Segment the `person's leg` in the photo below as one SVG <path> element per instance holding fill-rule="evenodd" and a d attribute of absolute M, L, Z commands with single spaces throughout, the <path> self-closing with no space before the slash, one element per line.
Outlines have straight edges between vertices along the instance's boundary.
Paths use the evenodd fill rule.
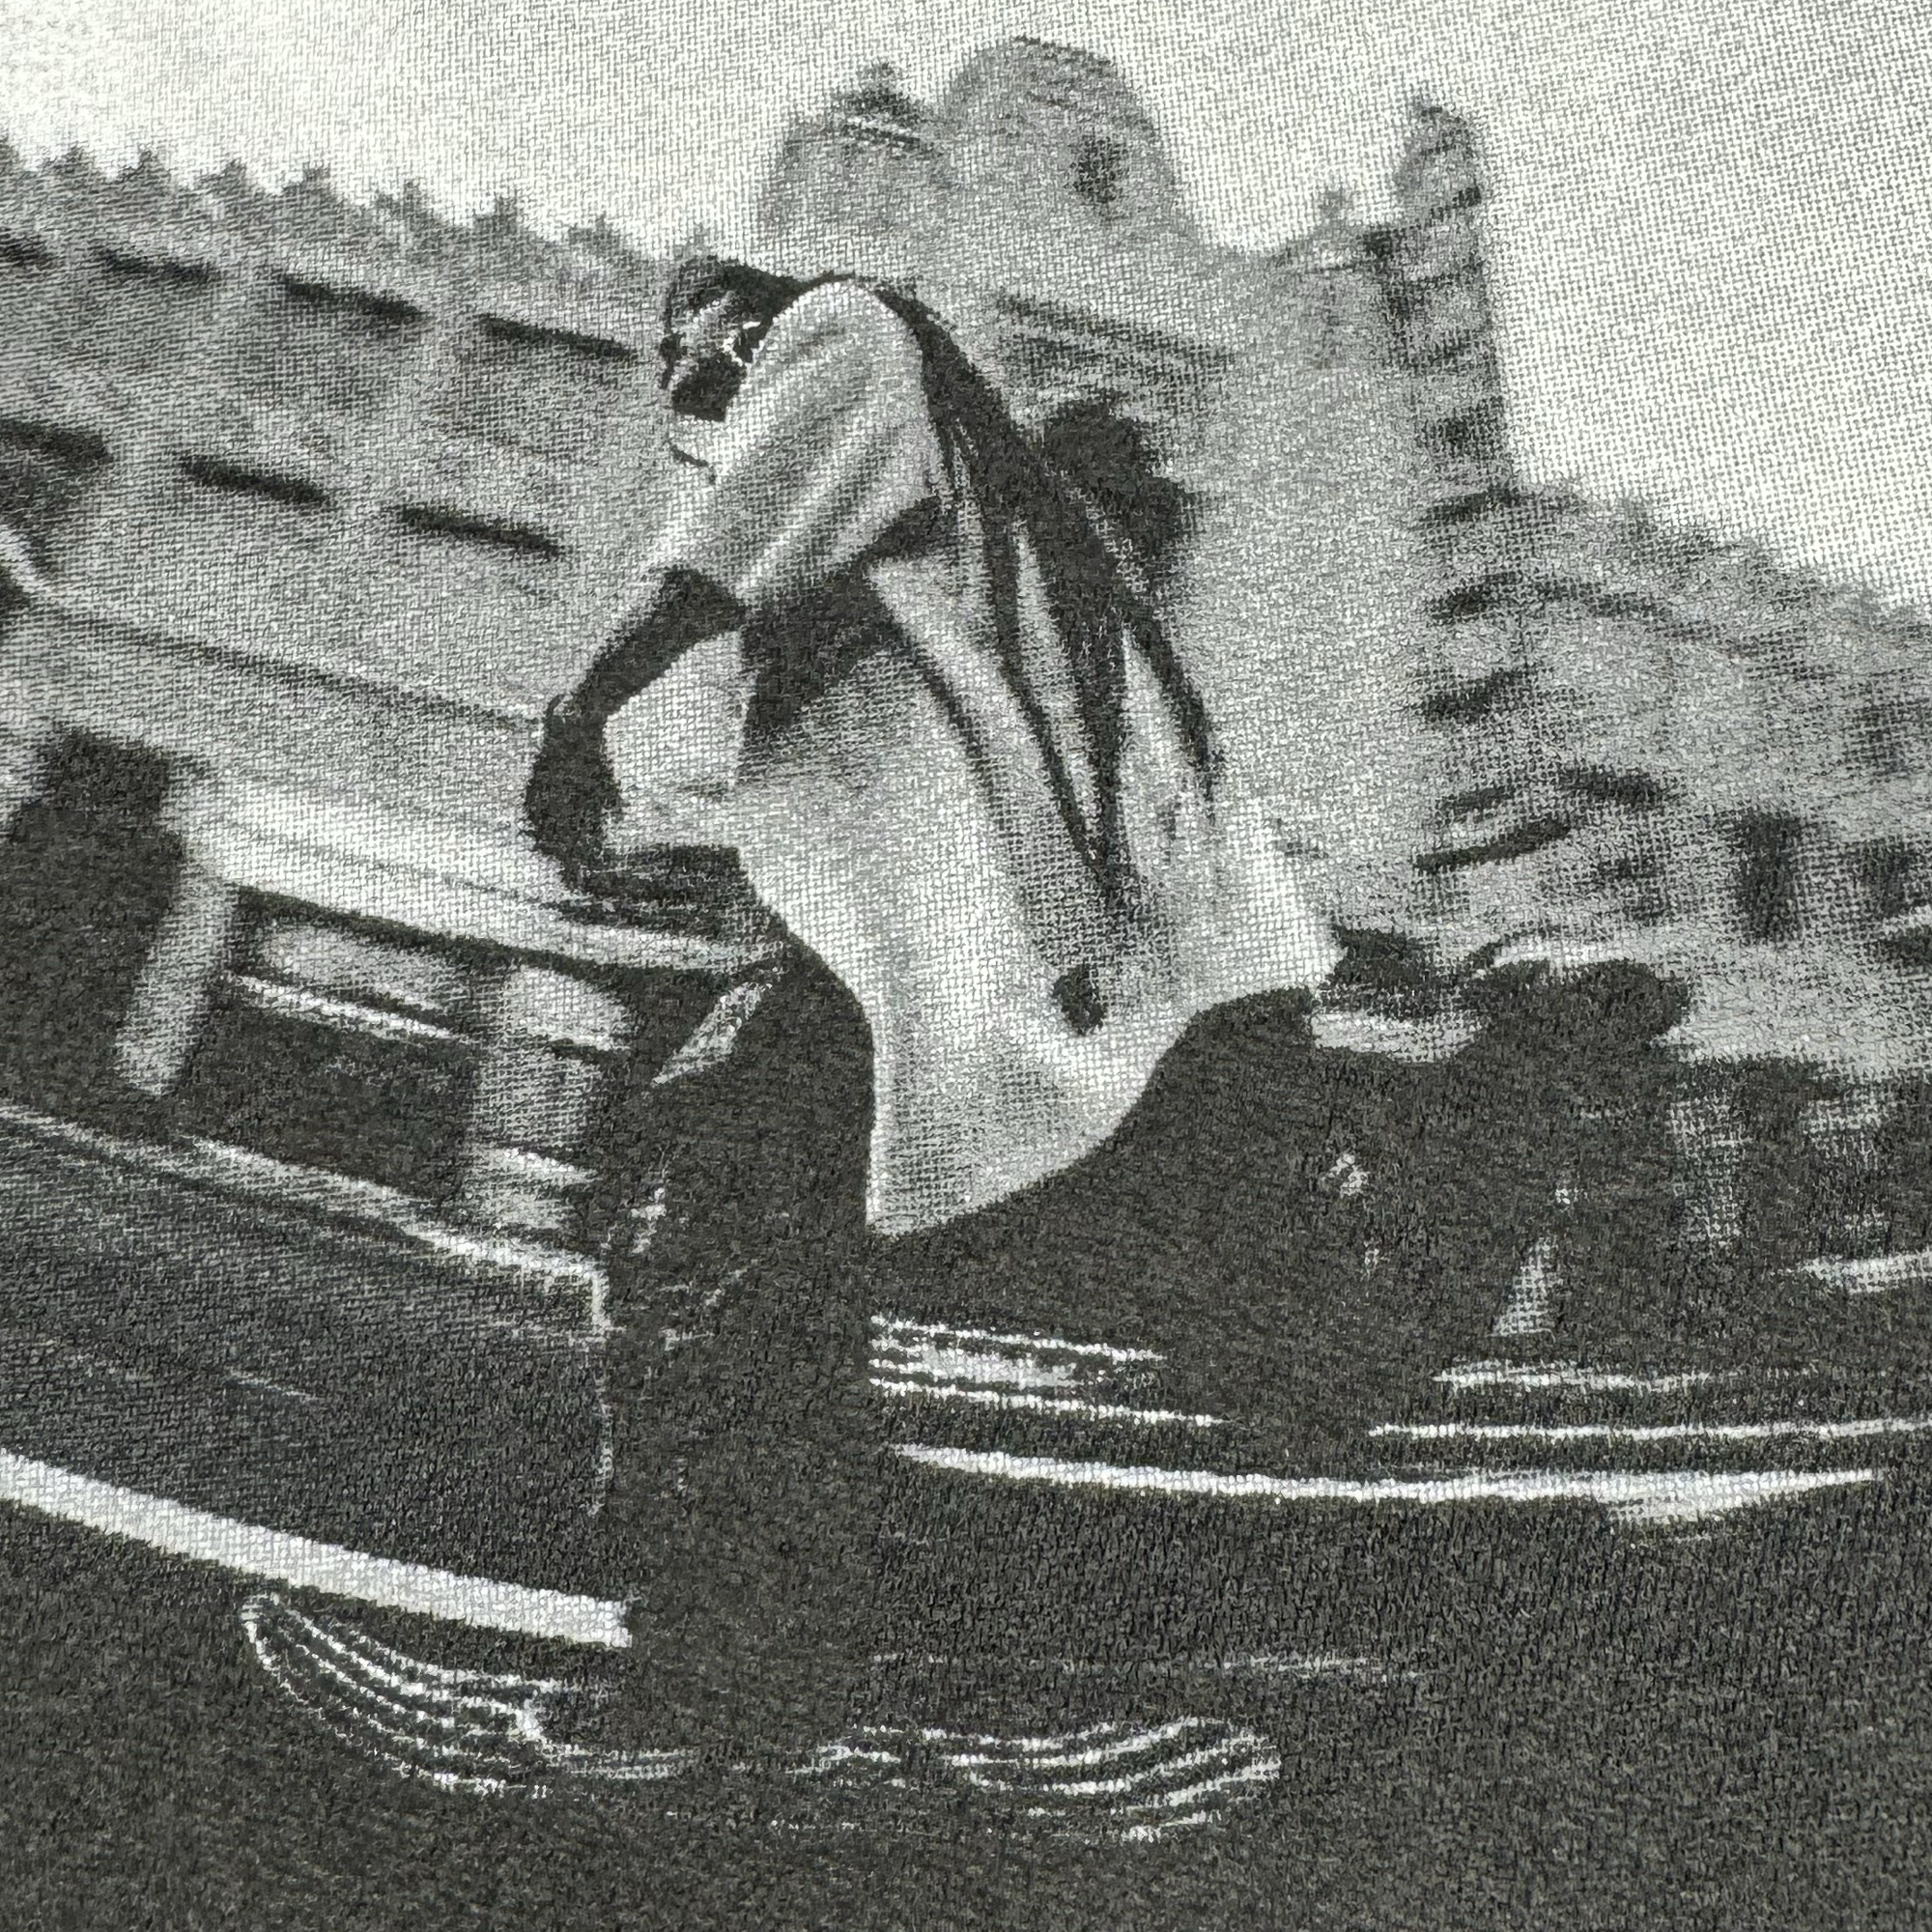
<path fill-rule="evenodd" d="M 777 971 L 722 1060 L 704 1069 L 651 1087 L 627 1147 L 613 1151 L 643 1182 L 627 1253 L 613 1257 L 611 1391 L 617 1438 L 609 1534 L 634 1598 L 633 1650 L 621 1720 L 653 1743 L 709 1742 L 736 1753 L 828 1742 L 852 1720 L 867 1653 L 876 1513 L 866 1390 L 868 1315 L 864 1193 L 870 1122 L 870 1042 L 855 1002 L 816 960 L 800 952 Z"/>

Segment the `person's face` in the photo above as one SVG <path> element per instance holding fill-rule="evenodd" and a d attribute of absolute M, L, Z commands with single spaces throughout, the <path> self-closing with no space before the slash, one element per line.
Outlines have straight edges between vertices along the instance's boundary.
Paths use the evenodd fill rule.
<path fill-rule="evenodd" d="M 676 412 L 707 421 L 721 421 L 745 378 L 758 330 L 757 320 L 740 296 L 729 293 L 694 311 L 668 318 L 666 332 L 660 343 L 660 387 Z"/>

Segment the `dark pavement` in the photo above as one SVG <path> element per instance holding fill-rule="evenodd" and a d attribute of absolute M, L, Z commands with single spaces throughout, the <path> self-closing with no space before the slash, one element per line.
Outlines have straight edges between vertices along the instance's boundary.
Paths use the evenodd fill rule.
<path fill-rule="evenodd" d="M 401 1778 L 351 1751 L 279 1692 L 253 1659 L 238 1614 L 255 1581 L 0 1505 L 0 1926 L 27 1928 L 754 1927 L 1406 1928 L 1907 1927 L 1932 1881 L 1932 1633 L 1926 1626 L 1932 1456 L 1906 1442 L 1878 1482 L 1679 1526 L 1619 1526 L 1597 1507 L 1276 1505 L 995 1485 L 904 1470 L 892 1489 L 901 1648 L 1025 1668 L 1085 1652 L 1096 1607 L 1118 1638 L 1113 1662 L 1067 1694 L 1072 1719 L 1208 1713 L 1253 1724 L 1279 1747 L 1281 1779 L 1212 1830 L 1139 1846 L 1016 1833 L 980 1809 L 867 1804 L 799 1814 L 753 1784 L 721 1794 L 695 1782 L 480 1798 Z M 597 1457 L 585 1353 L 565 1337 L 372 1237 L 19 1143 L 6 1157 L 13 1262 L 0 1352 L 6 1449 L 409 1559 L 575 1589 L 609 1587 L 581 1500 Z M 1302 1109 L 1258 1138 L 1159 1092 L 1108 1160 L 1015 1207 L 987 1250 L 906 1252 L 907 1270 L 980 1315 L 1180 1348 L 1217 1307 L 1187 1262 L 1217 1253 L 1244 1285 L 1244 1318 L 1192 1355 L 1180 1395 L 1279 1385 L 1278 1407 L 1315 1414 L 1292 1443 L 1331 1455 L 1405 1375 L 1481 1348 L 1520 1233 L 1473 1211 L 1439 1229 L 1415 1212 L 1417 1191 L 1474 1198 L 1415 1122 L 1430 1072 L 1321 1087 L 1286 1032 L 1260 1071 Z M 609 1655 L 308 1598 L 406 1650 L 468 1667 L 582 1675 Z M 1312 1220 L 1293 1205 L 1348 1147 L 1411 1167 L 1408 1193 L 1333 1202 Z M 1171 1115 L 1216 1152 L 1177 1203 L 1136 1186 Z M 1923 1363 L 1921 1322 L 1880 1320 L 1875 1373 Z M 1434 1263 L 1364 1276 L 1362 1242 Z M 1215 1214 L 1216 1194 L 1251 1203 L 1245 1235 Z M 1208 1041 L 1203 1091 L 1236 1092 Z M 1100 1225 L 1116 1236 L 1104 1255 L 1067 1230 Z M 1512 1123 L 1502 1159 L 1535 1140 L 1528 1119 Z M 1632 1280 L 1634 1258 L 1606 1256 L 1604 1280 Z"/>
<path fill-rule="evenodd" d="M 790 1831 L 749 1816 L 684 1815 L 674 1787 L 590 1798 L 484 1799 L 446 1794 L 368 1767 L 280 1699 L 246 1656 L 236 1614 L 242 1582 L 10 1511 L 0 1537 L 7 1888 L 0 1922 L 24 1927 L 1901 1927 L 1914 1923 L 1931 1869 L 1932 1703 L 1924 1625 L 1925 1491 L 1915 1484 L 1713 1536 L 1636 1544 L 1553 1518 L 1548 1536 L 1501 1552 L 1457 1518 L 1385 1540 L 1345 1525 L 1329 1567 L 1301 1578 L 1317 1617 L 1327 1587 L 1387 1606 L 1415 1639 L 1385 1679 L 1284 1678 L 1249 1701 L 1284 1750 L 1285 1778 L 1266 1799 L 1212 1835 L 1140 1848 L 1015 1842 L 967 1812 L 949 1825 L 864 1817 L 850 1831 Z"/>

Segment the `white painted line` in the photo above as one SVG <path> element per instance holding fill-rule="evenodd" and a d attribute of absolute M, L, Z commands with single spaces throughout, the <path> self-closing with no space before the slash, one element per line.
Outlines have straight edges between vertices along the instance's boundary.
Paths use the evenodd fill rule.
<path fill-rule="evenodd" d="M 1577 1364 L 1551 1363 L 1511 1364 L 1496 1360 L 1457 1364 L 1434 1377 L 1435 1381 L 1460 1393 L 1474 1388 L 1500 1387 L 1528 1390 L 1565 1389 L 1587 1393 L 1617 1392 L 1666 1394 L 1718 1381 L 1739 1379 L 1737 1373 L 1692 1370 L 1650 1374 L 1589 1369 Z"/>
<path fill-rule="evenodd" d="M 661 1087 L 712 1070 L 725 1062 L 743 1030 L 777 982 L 777 974 L 766 974 L 730 984 L 693 1033 L 654 1076 L 652 1086 Z"/>
<path fill-rule="evenodd" d="M 1080 1798 L 1127 1798 L 1173 1773 L 1195 1771 L 1235 1757 L 1235 1767 L 1215 1777 L 1176 1792 L 1144 1799 L 1123 1808 L 1133 1811 L 1167 1808 L 1195 1803 L 1209 1792 L 1228 1785 L 1252 1781 L 1258 1774 L 1267 1778 L 1280 1769 L 1278 1758 L 1255 1760 L 1245 1739 L 1233 1739 L 1133 1773 L 1108 1778 L 1065 1779 L 1031 1783 L 1020 1778 L 996 1776 L 964 1759 L 952 1760 L 978 1788 L 1065 1800 Z M 1050 1759 L 1035 1759 L 1003 1768 L 1034 1773 L 1056 1762 Z"/>
<path fill-rule="evenodd" d="M 872 1339 L 873 1367 L 881 1372 L 922 1376 L 951 1383 L 1065 1390 L 1103 1383 L 1108 1372 L 1066 1358 L 1048 1363 L 1035 1350 L 969 1350 L 934 1342 L 902 1340 L 879 1334 Z"/>
<path fill-rule="evenodd" d="M 550 1289 L 562 1282 L 588 1292 L 586 1327 L 601 1334 L 607 1327 L 608 1275 L 597 1262 L 509 1236 L 475 1235 L 424 1215 L 414 1214 L 396 1221 L 397 1231 L 450 1258 L 529 1277 Z"/>
<path fill-rule="evenodd" d="M 1206 1810 L 1199 1810 L 1176 1819 L 1155 1824 L 1139 1824 L 1125 1830 L 1121 1834 L 1123 1840 L 1129 1842 L 1152 1842 L 1162 1840 L 1182 1831 L 1210 1823 L 1212 1814 Z"/>
<path fill-rule="evenodd" d="M 223 1371 L 224 1380 L 310 1406 L 325 1406 L 327 1399 L 319 1394 L 232 1367 Z"/>
<path fill-rule="evenodd" d="M 1895 1289 L 1920 1287 L 1932 1283 L 1932 1249 L 1911 1253 L 1861 1259 L 1815 1258 L 1802 1264 L 1802 1271 L 1822 1285 L 1842 1288 L 1851 1297 L 1888 1293 Z"/>
<path fill-rule="evenodd" d="M 974 1766 L 1003 1765 L 1026 1768 L 1085 1769 L 1147 1751 L 1196 1732 L 1205 1720 L 1185 1717 L 1155 1727 L 1137 1730 L 1121 1735 L 1110 1725 L 1073 1734 L 1063 1742 L 1083 1747 L 1043 1755 L 1035 1750 L 1017 1759 L 1009 1747 L 1003 1755 L 986 1751 L 953 1755 L 952 1763 Z M 1094 1735 L 1104 1735 L 1105 1741 L 1096 1745 L 1086 1742 Z"/>
<path fill-rule="evenodd" d="M 1146 1350 L 1118 1348 L 1110 1345 L 1073 1342 L 1036 1334 L 1018 1334 L 923 1323 L 900 1318 L 875 1314 L 870 1320 L 873 1329 L 889 1336 L 908 1335 L 938 1342 L 977 1343 L 1042 1352 L 1092 1356 L 1117 1362 L 1159 1362 L 1166 1358 L 1159 1352 Z"/>
<path fill-rule="evenodd" d="M 1273 1782 L 1281 1774 L 1282 1760 L 1271 1756 L 1257 1759 L 1220 1776 L 1203 1781 L 1181 1790 L 1126 1804 L 1122 1809 L 1126 1812 L 1139 1812 L 1178 1807 L 1239 1785 Z"/>
<path fill-rule="evenodd" d="M 1662 1425 L 1580 1424 L 1555 1425 L 1464 1422 L 1424 1424 L 1385 1423 L 1371 1426 L 1370 1437 L 1396 1437 L 1417 1441 L 1462 1440 L 1600 1441 L 1626 1442 L 1695 1441 L 1754 1442 L 1781 1439 L 1840 1440 L 1932 1432 L 1932 1415 L 1907 1418 L 1882 1417 L 1833 1421 L 1789 1418 L 1751 1423 L 1692 1423 Z"/>
<path fill-rule="evenodd" d="M 1709 1518 L 1815 1491 L 1876 1482 L 1881 1472 L 1873 1468 L 1816 1471 L 1464 1471 L 1441 1477 L 1358 1479 L 1278 1476 L 1122 1465 L 923 1445 L 898 1445 L 895 1453 L 909 1461 L 953 1473 L 1074 1489 L 1104 1489 L 1148 1496 L 1183 1495 L 1293 1504 L 1410 1505 L 1593 1503 L 1626 1521 L 1679 1522 Z"/>
<path fill-rule="evenodd" d="M 11 1503 L 178 1556 L 342 1598 L 474 1626 L 611 1648 L 627 1648 L 630 1641 L 624 1604 L 443 1571 L 363 1552 L 236 1520 L 0 1450 L 0 1502 Z"/>
<path fill-rule="evenodd" d="M 1122 1406 L 947 1383 L 936 1383 L 888 1378 L 875 1374 L 870 1377 L 870 1385 L 886 1394 L 901 1398 L 921 1398 L 1018 1410 L 1063 1414 L 1082 1419 L 1150 1425 L 1181 1425 L 1197 1428 L 1225 1427 L 1225 1419 L 1213 1415 L 1144 1409 Z"/>
<path fill-rule="evenodd" d="M 304 1019 L 395 1038 L 431 1040 L 480 1049 L 475 1037 L 425 1020 L 247 974 L 230 974 L 227 983 L 258 1006 L 293 1014 Z"/>

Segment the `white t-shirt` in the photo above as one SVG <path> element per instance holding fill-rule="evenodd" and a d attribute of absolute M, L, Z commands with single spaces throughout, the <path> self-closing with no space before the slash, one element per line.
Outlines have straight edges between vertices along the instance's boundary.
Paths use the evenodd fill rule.
<path fill-rule="evenodd" d="M 1146 908 L 1129 926 L 1111 916 L 1052 787 L 1037 732 L 1000 666 L 971 506 L 953 499 L 925 401 L 920 349 L 904 323 L 863 288 L 837 282 L 807 293 L 774 326 L 724 422 L 707 440 L 708 469 L 652 548 L 644 568 L 696 570 L 732 592 L 750 612 L 743 638 L 692 656 L 617 723 L 612 746 L 627 791 L 665 795 L 675 773 L 708 841 L 735 845 L 758 894 L 849 985 L 867 1011 L 876 1048 L 870 1214 L 886 1232 L 910 1231 L 985 1205 L 1073 1161 L 1111 1134 L 1189 1016 L 1250 990 L 1319 982 L 1338 956 L 1331 936 L 1299 896 L 1291 862 L 1256 812 L 1210 812 L 1150 673 L 1131 655 L 1123 809 Z M 1094 773 L 1079 732 L 1071 669 L 1029 567 L 1021 569 L 1024 681 L 1085 814 L 1095 810 Z M 1054 993 L 1063 974 L 1090 968 L 1108 1003 L 1099 1027 L 1077 1033 Z"/>

